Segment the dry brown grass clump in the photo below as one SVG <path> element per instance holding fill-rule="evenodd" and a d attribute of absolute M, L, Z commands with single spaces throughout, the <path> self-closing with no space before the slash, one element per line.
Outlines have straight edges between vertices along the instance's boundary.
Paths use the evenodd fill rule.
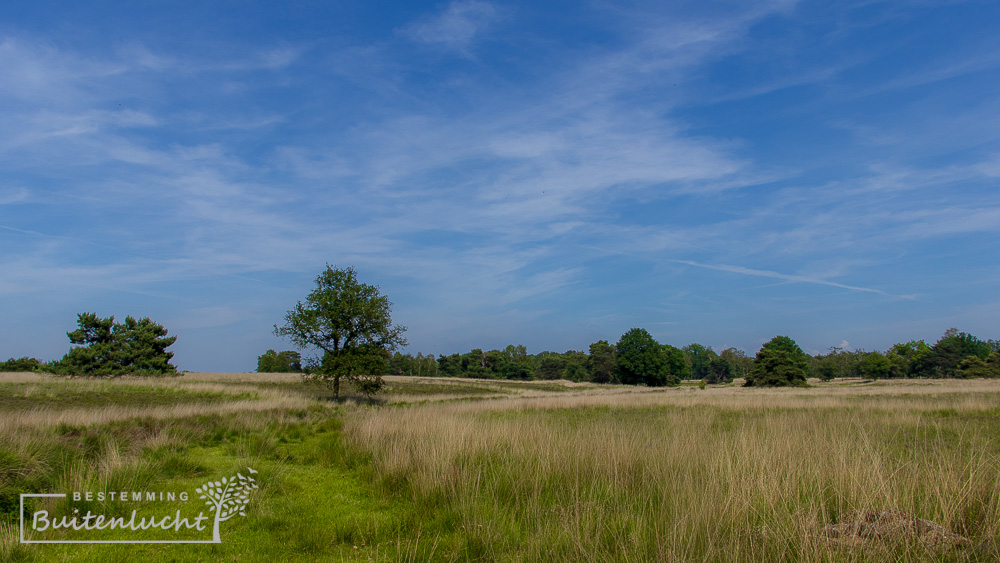
<path fill-rule="evenodd" d="M 888 543 L 916 541 L 929 550 L 939 551 L 971 545 L 971 541 L 963 536 L 947 531 L 944 527 L 932 521 L 921 518 L 910 512 L 899 510 L 883 510 L 854 513 L 842 519 L 841 523 L 829 525 L 822 529 L 822 534 L 831 541 L 845 546 L 858 547 L 873 543 Z"/>

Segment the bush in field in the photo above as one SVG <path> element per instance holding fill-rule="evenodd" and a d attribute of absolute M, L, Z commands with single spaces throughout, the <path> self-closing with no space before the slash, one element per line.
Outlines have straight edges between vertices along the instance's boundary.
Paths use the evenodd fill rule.
<path fill-rule="evenodd" d="M 11 358 L 8 360 L 0 363 L 0 372 L 32 372 L 41 370 L 44 364 L 38 359 L 27 357 L 23 357 L 18 359 Z"/>
<path fill-rule="evenodd" d="M 302 371 L 301 360 L 301 355 L 295 351 L 287 351 L 277 352 L 271 348 L 262 355 L 258 357 L 257 373 L 298 373 Z"/>
<path fill-rule="evenodd" d="M 73 375 L 176 374 L 176 367 L 169 363 L 174 353 L 165 351 L 178 337 L 167 337 L 168 330 L 147 318 L 138 319 L 128 316 L 123 323 L 114 323 L 114 316 L 104 319 L 93 313 L 83 313 L 78 316 L 78 330 L 66 333 L 72 344 L 80 345 L 70 350 L 60 361 L 46 364 L 45 370 L 64 375 Z"/>
<path fill-rule="evenodd" d="M 805 385 L 808 371 L 808 357 L 793 340 L 786 336 L 777 336 L 763 345 L 756 355 L 754 363 L 749 375 L 746 380 L 745 386 L 790 386 Z"/>
<path fill-rule="evenodd" d="M 359 378 L 353 382 L 356 389 L 365 395 L 370 399 L 384 388 L 385 384 L 383 379 L 380 377 L 369 377 L 365 378 Z"/>

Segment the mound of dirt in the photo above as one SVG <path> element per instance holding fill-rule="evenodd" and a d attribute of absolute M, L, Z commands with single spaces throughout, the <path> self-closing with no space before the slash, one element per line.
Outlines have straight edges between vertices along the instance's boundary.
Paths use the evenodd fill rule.
<path fill-rule="evenodd" d="M 942 526 L 932 521 L 920 518 L 912 513 L 900 510 L 886 510 L 853 513 L 841 523 L 829 525 L 822 529 L 822 534 L 829 540 L 845 546 L 861 546 L 873 542 L 902 541 L 916 540 L 927 549 L 938 550 L 969 546 L 972 542 L 967 538 L 948 531 Z"/>

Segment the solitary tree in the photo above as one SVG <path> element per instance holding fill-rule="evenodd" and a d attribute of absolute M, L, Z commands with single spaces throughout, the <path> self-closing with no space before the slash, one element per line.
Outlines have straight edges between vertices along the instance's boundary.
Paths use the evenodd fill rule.
<path fill-rule="evenodd" d="M 752 368 L 746 380 L 745 386 L 774 386 L 805 385 L 808 371 L 808 360 L 806 355 L 792 339 L 786 336 L 777 336 L 764 344 L 757 354 Z"/>
<path fill-rule="evenodd" d="M 324 354 L 311 375 L 332 386 L 335 395 L 338 399 L 341 379 L 358 382 L 366 393 L 377 391 L 382 382 L 381 376 L 392 351 L 406 344 L 403 334 L 405 327 L 391 324 L 391 303 L 376 286 L 360 283 L 353 268 L 340 269 L 328 266 L 316 279 L 316 288 L 285 315 L 285 325 L 273 327 L 276 335 L 285 336 L 302 348 L 318 348 Z"/>

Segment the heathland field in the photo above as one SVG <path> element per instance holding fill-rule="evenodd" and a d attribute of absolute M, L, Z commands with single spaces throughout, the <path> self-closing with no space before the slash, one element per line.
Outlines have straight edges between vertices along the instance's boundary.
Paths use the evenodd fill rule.
<path fill-rule="evenodd" d="M 163 378 L 70 379 L 32 374 L 0 374 L 0 561 L 275 561 L 279 560 L 530 561 L 1000 561 L 1000 380 L 811 381 L 808 388 L 759 389 L 730 386 L 643 388 L 555 382 L 522 382 L 389 377 L 389 391 L 372 402 L 355 395 L 338 404 L 324 388 L 305 385 L 294 375 L 193 373 Z M 206 507 L 194 489 L 229 476 L 252 474 L 260 488 L 250 491 L 242 514 L 221 522 L 221 544 L 21 544 L 19 526 L 20 494 L 133 491 L 192 495 L 182 504 L 148 500 L 76 502 L 60 499 L 29 499 L 25 514 L 44 510 L 55 519 L 92 510 L 114 518 L 132 514 L 196 513 Z M 30 532 L 25 537 L 36 540 L 212 539 L 209 531 L 51 530 Z"/>

